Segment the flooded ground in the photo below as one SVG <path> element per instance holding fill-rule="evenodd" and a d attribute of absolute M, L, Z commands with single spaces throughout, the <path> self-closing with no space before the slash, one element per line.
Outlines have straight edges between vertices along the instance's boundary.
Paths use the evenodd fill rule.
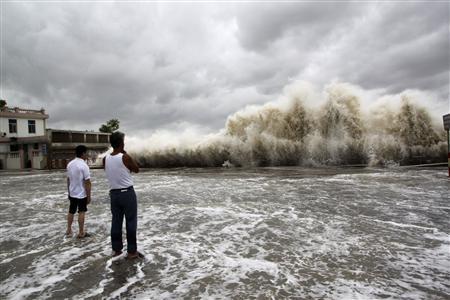
<path fill-rule="evenodd" d="M 68 203 L 64 172 L 0 173 L 0 299 L 119 299 L 312 299 L 450 299 L 450 182 L 445 168 L 427 169 L 346 169 L 262 168 L 258 169 L 203 169 L 147 170 L 134 177 L 139 202 L 138 246 L 147 258 L 129 262 L 121 257 L 112 259 L 109 236 L 110 214 L 106 180 L 102 170 L 93 170 L 93 201 L 89 208 L 86 225 L 92 237 L 81 240 L 64 237 Z"/>

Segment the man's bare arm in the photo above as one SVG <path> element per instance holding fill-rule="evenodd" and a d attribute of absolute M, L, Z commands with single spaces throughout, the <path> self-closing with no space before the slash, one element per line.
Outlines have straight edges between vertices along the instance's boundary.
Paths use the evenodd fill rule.
<path fill-rule="evenodd" d="M 84 185 L 87 197 L 87 203 L 88 205 L 91 201 L 91 183 L 90 179 L 88 179 L 84 181 Z"/>
<path fill-rule="evenodd" d="M 125 152 L 122 159 L 124 164 L 130 171 L 135 173 L 139 173 L 139 167 L 135 161 Z"/>
<path fill-rule="evenodd" d="M 71 179 L 67 178 L 67 185 L 68 197 L 70 197 L 70 180 Z"/>

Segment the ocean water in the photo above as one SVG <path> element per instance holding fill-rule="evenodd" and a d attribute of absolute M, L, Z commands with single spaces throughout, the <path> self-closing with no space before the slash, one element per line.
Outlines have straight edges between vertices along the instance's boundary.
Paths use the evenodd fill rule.
<path fill-rule="evenodd" d="M 102 170 L 93 170 L 93 200 L 87 213 L 86 226 L 92 236 L 82 240 L 64 237 L 68 205 L 64 172 L 0 173 L 0 299 L 283 299 L 450 299 L 450 182 L 445 168 L 425 169 L 375 169 L 323 168 L 309 169 L 292 167 L 288 168 L 146 170 L 135 176 L 135 187 L 138 197 L 138 249 L 145 254 L 145 259 L 129 261 L 121 257 L 112 259 L 109 235 L 110 213 L 107 183 Z M 74 222 L 74 233 L 79 226 Z"/>

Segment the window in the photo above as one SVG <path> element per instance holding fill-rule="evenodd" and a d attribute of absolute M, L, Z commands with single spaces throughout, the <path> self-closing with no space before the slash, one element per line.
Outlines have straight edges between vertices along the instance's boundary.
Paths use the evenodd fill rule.
<path fill-rule="evenodd" d="M 15 152 L 19 151 L 19 146 L 17 145 L 10 145 L 10 152 Z"/>
<path fill-rule="evenodd" d="M 33 149 L 35 150 L 39 150 L 39 144 L 38 143 L 34 143 L 33 145 Z"/>
<path fill-rule="evenodd" d="M 36 123 L 35 125 L 36 121 L 34 120 L 28 120 L 28 132 L 31 133 L 36 133 Z"/>
<path fill-rule="evenodd" d="M 9 133 L 17 133 L 17 119 L 9 119 Z"/>

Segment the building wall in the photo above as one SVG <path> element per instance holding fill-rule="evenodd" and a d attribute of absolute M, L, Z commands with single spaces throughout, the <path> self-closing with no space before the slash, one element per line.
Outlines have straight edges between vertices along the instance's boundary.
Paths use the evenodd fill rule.
<path fill-rule="evenodd" d="M 6 169 L 8 167 L 6 166 L 7 160 L 7 154 L 3 153 L 0 153 L 0 170 Z"/>
<path fill-rule="evenodd" d="M 33 168 L 36 169 L 42 169 L 46 168 L 47 164 L 47 160 L 45 156 L 41 155 L 43 154 L 38 152 L 33 152 L 32 165 Z"/>
<path fill-rule="evenodd" d="M 2 169 L 6 169 L 7 154 L 9 151 L 9 144 L 0 144 L 0 170 Z"/>
<path fill-rule="evenodd" d="M 6 160 L 6 169 L 21 169 L 21 158 L 19 153 L 9 153 Z"/>
<path fill-rule="evenodd" d="M 8 117 L 0 117 L 0 132 L 6 133 L 6 137 L 23 137 L 44 136 L 45 134 L 45 120 L 39 119 L 27 119 Z M 9 119 L 17 119 L 17 133 L 9 133 Z M 36 128 L 36 133 L 32 134 L 28 133 L 28 120 L 35 120 Z"/>
<path fill-rule="evenodd" d="M 36 110 L 24 109 L 16 107 L 12 108 L 7 107 L 0 110 L 0 169 L 12 169 L 33 168 L 38 169 L 45 168 L 47 160 L 46 155 L 46 151 L 42 151 L 44 146 L 48 144 L 46 133 L 46 120 L 49 116 L 45 114 L 45 110 Z M 16 124 L 17 128 L 15 133 L 10 133 L 9 128 L 9 119 L 16 120 Z M 31 120 L 35 123 L 35 132 L 30 134 L 28 122 Z M 17 151 L 11 152 L 11 145 L 15 145 Z"/>
<path fill-rule="evenodd" d="M 9 132 L 8 122 L 8 118 L 0 117 L 0 134 L 3 133 L 4 133 L 8 134 Z"/>
<path fill-rule="evenodd" d="M 46 135 L 46 119 L 38 119 L 30 117 L 29 118 L 7 117 L 0 117 L 0 133 L 6 133 L 5 138 L 10 138 L 14 137 L 21 138 L 37 137 Z M 0 168 L 3 169 L 20 169 L 26 167 L 25 157 L 26 157 L 22 149 L 22 145 L 19 146 L 20 150 L 17 152 L 10 152 L 10 142 L 0 143 L 0 161 L 1 159 Z M 39 151 L 43 145 L 39 142 L 39 150 L 33 149 L 33 142 L 28 143 L 28 150 L 27 155 L 31 163 L 32 168 L 41 169 L 46 167 L 46 157 Z M 9 119 L 13 119 L 17 120 L 17 133 L 9 133 Z M 29 120 L 35 120 L 35 133 L 29 133 L 28 124 Z"/>
<path fill-rule="evenodd" d="M 26 167 L 27 163 L 25 160 L 25 151 L 21 148 L 16 152 L 9 152 L 9 144 L 0 144 L 0 169 L 21 169 Z M 47 168 L 47 156 L 42 153 L 43 144 L 39 144 L 39 149 L 32 149 L 30 144 L 27 152 L 27 156 L 31 163 L 31 167 L 34 169 L 43 169 Z M 6 147 L 6 151 L 2 151 L 2 149 L 5 150 Z M 22 147 L 22 145 L 19 146 Z"/>

